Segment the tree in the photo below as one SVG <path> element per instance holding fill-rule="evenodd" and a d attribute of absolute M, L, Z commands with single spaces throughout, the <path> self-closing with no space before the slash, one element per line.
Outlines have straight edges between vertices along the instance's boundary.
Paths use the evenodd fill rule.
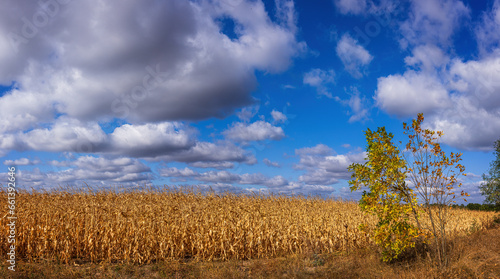
<path fill-rule="evenodd" d="M 494 204 L 498 207 L 500 207 L 500 139 L 495 142 L 495 151 L 496 157 L 495 161 L 491 162 L 488 174 L 489 175 L 483 174 L 482 177 L 484 181 L 479 187 L 481 192 L 485 197 L 485 200 L 487 203 Z"/>
<path fill-rule="evenodd" d="M 350 182 L 352 192 L 367 186 L 371 192 L 364 191 L 360 203 L 361 209 L 377 215 L 379 219 L 374 238 L 375 242 L 381 245 L 383 249 L 383 259 L 386 261 L 397 258 L 399 254 L 407 248 L 415 246 L 416 237 L 433 236 L 437 254 L 440 263 L 445 265 L 447 261 L 446 250 L 447 245 L 446 226 L 448 219 L 448 209 L 456 199 L 455 188 L 462 186 L 458 179 L 460 174 L 464 175 L 465 168 L 460 164 L 461 154 L 452 152 L 448 157 L 442 149 L 438 141 L 444 133 L 422 128 L 423 114 L 419 113 L 410 126 L 403 122 L 404 133 L 409 139 L 405 150 L 407 157 L 392 143 L 393 134 L 386 132 L 384 127 L 378 128 L 377 132 L 373 132 L 369 129 L 365 132 L 368 145 L 367 149 L 368 157 L 364 164 L 352 164 L 348 169 L 353 172 Z M 428 217 L 429 225 L 420 220 L 421 212 Z M 410 221 L 410 216 L 414 217 L 416 228 Z M 460 196 L 468 196 L 466 192 L 461 191 Z"/>
<path fill-rule="evenodd" d="M 393 134 L 387 133 L 384 127 L 380 127 L 376 132 L 372 132 L 369 128 L 365 133 L 368 144 L 367 151 L 368 156 L 367 161 L 363 164 L 351 164 L 348 169 L 353 172 L 352 178 L 349 182 L 352 191 L 357 190 L 364 186 L 369 187 L 370 192 L 364 191 L 360 203 L 360 207 L 364 211 L 377 215 L 379 221 L 375 230 L 374 237 L 375 242 L 382 247 L 383 261 L 389 261 L 395 259 L 406 249 L 415 245 L 414 240 L 418 233 L 417 229 L 409 222 L 409 216 L 412 211 L 412 206 L 415 202 L 415 196 L 410 188 L 406 186 L 404 169 L 405 165 L 404 161 L 400 156 L 400 151 L 392 142 Z"/>
<path fill-rule="evenodd" d="M 459 175 L 465 175 L 465 167 L 459 163 L 461 160 L 461 153 L 452 153 L 448 157 L 440 146 L 439 139 L 444 133 L 440 131 L 435 132 L 431 130 L 422 128 L 422 123 L 424 119 L 422 112 L 412 122 L 411 127 L 403 122 L 404 134 L 408 135 L 409 139 L 406 145 L 406 150 L 410 155 L 407 161 L 407 174 L 415 189 L 418 194 L 419 204 L 429 219 L 430 225 L 424 228 L 420 223 L 418 228 L 424 232 L 430 231 L 434 238 L 438 258 L 441 263 L 446 265 L 448 260 L 446 248 L 447 246 L 446 226 L 448 219 L 449 207 L 454 203 L 457 196 L 454 190 L 462 185 L 458 182 Z M 461 190 L 460 196 L 465 197 L 470 195 Z"/>

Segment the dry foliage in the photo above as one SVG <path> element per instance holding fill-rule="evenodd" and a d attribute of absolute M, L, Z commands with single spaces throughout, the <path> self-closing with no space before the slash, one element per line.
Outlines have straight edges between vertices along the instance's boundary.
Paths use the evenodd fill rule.
<path fill-rule="evenodd" d="M 114 262 L 147 263 L 175 258 L 228 259 L 269 258 L 294 253 L 328 253 L 366 246 L 370 241 L 369 236 L 357 228 L 360 222 L 374 228 L 377 218 L 363 215 L 356 202 L 295 196 L 262 195 L 206 194 L 168 189 L 158 190 L 149 189 L 134 192 L 88 191 L 19 192 L 16 198 L 17 225 L 16 252 L 18 257 L 27 260 L 54 259 L 67 263 L 73 259 L 95 262 Z M 491 225 L 495 213 L 470 211 L 462 209 L 451 209 L 450 234 L 464 235 Z M 0 254 L 5 256 L 7 252 L 7 219 L 4 215 L 0 220 L 4 233 L 0 234 Z M 7 194 L 4 190 L 0 195 L 3 200 L 7 200 Z"/>

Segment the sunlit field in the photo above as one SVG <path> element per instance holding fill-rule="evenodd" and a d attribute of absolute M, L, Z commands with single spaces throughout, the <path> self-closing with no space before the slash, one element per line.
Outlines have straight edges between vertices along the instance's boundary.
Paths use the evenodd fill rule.
<path fill-rule="evenodd" d="M 190 192 L 169 189 L 157 190 L 150 189 L 131 192 L 91 191 L 20 192 L 16 198 L 16 210 L 18 218 L 16 241 L 17 258 L 27 261 L 49 258 L 66 264 L 74 259 L 97 263 L 104 262 L 149 263 L 163 260 L 192 258 L 201 260 L 266 259 L 293 254 L 309 253 L 320 254 L 359 248 L 372 244 L 368 234 L 358 229 L 359 224 L 364 223 L 370 228 L 375 225 L 376 219 L 361 212 L 356 202 L 320 198 L 316 197 L 267 195 L 243 195 Z M 449 231 L 451 236 L 464 236 L 492 225 L 495 214 L 491 212 L 470 211 L 462 209 L 451 209 Z M 0 235 L 1 243 L 7 243 L 7 231 Z M 6 245 L 1 245 L 0 252 L 4 257 L 8 251 Z M 8 229 L 6 218 L 1 218 L 1 225 L 4 230 Z M 5 201 L 7 195 L 4 190 L 1 195 Z"/>

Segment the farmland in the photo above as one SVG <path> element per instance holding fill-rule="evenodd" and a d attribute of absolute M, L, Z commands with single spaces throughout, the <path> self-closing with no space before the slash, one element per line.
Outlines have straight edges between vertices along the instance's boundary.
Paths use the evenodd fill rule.
<path fill-rule="evenodd" d="M 372 246 L 369 234 L 358 229 L 360 223 L 366 224 L 369 228 L 375 225 L 377 219 L 362 213 L 354 202 L 313 197 L 269 195 L 244 195 L 189 192 L 169 189 L 159 190 L 150 189 L 133 192 L 90 191 L 20 192 L 17 196 L 17 212 L 19 220 L 17 227 L 17 257 L 27 261 L 35 261 L 39 259 L 51 259 L 63 263 L 69 263 L 76 259 L 93 263 L 119 263 L 144 264 L 175 259 L 194 259 L 206 261 L 222 260 L 269 259 L 288 255 L 309 253 L 318 255 L 352 250 Z M 495 213 L 452 209 L 448 230 L 452 237 L 464 236 L 492 225 Z M 7 234 L 0 234 L 1 243 L 7 243 Z M 2 227 L 7 228 L 7 218 L 1 218 Z M 6 255 L 8 246 L 2 245 L 1 254 Z"/>

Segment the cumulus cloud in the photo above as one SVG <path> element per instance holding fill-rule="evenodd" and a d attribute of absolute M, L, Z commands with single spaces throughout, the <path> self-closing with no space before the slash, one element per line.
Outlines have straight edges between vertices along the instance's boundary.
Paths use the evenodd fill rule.
<path fill-rule="evenodd" d="M 372 61 L 373 57 L 363 46 L 359 45 L 358 41 L 354 39 L 347 33 L 342 36 L 337 45 L 336 50 L 337 55 L 341 60 L 345 68 L 352 76 L 356 78 L 360 78 L 363 76 L 363 72 L 367 65 Z"/>
<path fill-rule="evenodd" d="M 32 130 L 26 133 L 0 135 L 0 150 L 28 150 L 62 152 L 93 153 L 107 155 L 124 155 L 154 161 L 163 160 L 169 162 L 174 161 L 188 163 L 195 167 L 214 168 L 220 169 L 233 167 L 235 163 L 255 164 L 257 161 L 253 155 L 232 143 L 227 141 L 222 141 L 214 143 L 199 141 L 195 139 L 196 130 L 178 122 L 151 123 L 140 125 L 125 124 L 116 128 L 112 133 L 106 134 L 96 122 L 83 122 L 61 116 L 52 127 Z M 276 135 L 271 135 L 272 139 Z"/>
<path fill-rule="evenodd" d="M 461 28 L 459 23 L 470 16 L 470 10 L 460 0 L 426 1 L 412 1 L 409 17 L 400 27 L 400 31 L 404 38 L 401 42 L 403 47 L 411 48 L 411 55 L 403 59 L 408 69 L 402 74 L 397 74 L 379 78 L 374 98 L 377 106 L 389 113 L 402 117 L 415 117 L 417 113 L 423 112 L 426 117 L 425 126 L 432 129 L 444 131 L 443 142 L 457 148 L 471 150 L 491 150 L 494 142 L 500 135 L 500 83 L 497 78 L 500 73 L 500 52 L 498 48 L 500 21 L 497 21 L 500 8 L 500 1 L 494 1 L 490 10 L 483 13 L 479 22 L 474 23 L 473 29 L 477 40 L 480 57 L 466 61 L 460 58 L 453 58 L 451 54 L 445 54 L 450 47 L 451 37 Z"/>
<path fill-rule="evenodd" d="M 82 156 L 77 159 L 69 161 L 52 161 L 51 165 L 64 167 L 66 169 L 43 172 L 36 168 L 32 171 L 24 170 L 19 170 L 17 174 L 21 187 L 29 188 L 32 187 L 39 187 L 49 189 L 61 186 L 77 186 L 81 185 L 85 182 L 89 185 L 102 185 L 105 180 L 108 185 L 112 184 L 125 187 L 149 183 L 153 176 L 151 169 L 138 160 L 129 158 L 109 158 L 89 156 Z"/>
<path fill-rule="evenodd" d="M 269 140 L 278 140 L 282 139 L 285 135 L 283 129 L 280 127 L 274 126 L 267 122 L 263 121 L 258 121 L 249 125 L 239 122 L 234 124 L 227 130 L 223 132 L 226 138 L 229 139 L 240 142 L 258 141 Z"/>
<path fill-rule="evenodd" d="M 245 163 L 251 165 L 256 164 L 257 161 L 253 154 L 244 150 L 230 142 L 223 141 L 215 143 L 205 142 L 197 142 L 193 147 L 189 149 L 176 151 L 169 154 L 151 158 L 158 161 L 177 162 L 182 162 L 204 167 L 213 166 L 213 167 L 217 166 L 222 167 L 222 166 L 234 163 Z"/>
<path fill-rule="evenodd" d="M 448 91 L 437 77 L 424 73 L 409 70 L 402 75 L 391 75 L 379 78 L 375 99 L 377 106 L 392 114 L 402 117 L 414 116 L 418 113 L 428 113 L 445 108 L 450 105 Z"/>
<path fill-rule="evenodd" d="M 415 47 L 412 51 L 412 56 L 409 56 L 404 59 L 406 65 L 414 67 L 423 71 L 427 73 L 436 73 L 437 70 L 440 70 L 449 63 L 449 57 L 444 53 L 442 49 L 434 45 L 425 44 Z"/>
<path fill-rule="evenodd" d="M 232 172 L 225 170 L 200 172 L 186 167 L 184 168 L 169 167 L 160 169 L 159 174 L 175 182 L 183 181 L 189 183 L 196 181 L 200 182 L 203 187 L 207 188 L 211 185 L 221 185 L 224 189 L 228 189 L 222 185 L 233 185 L 231 191 L 240 192 L 258 192 L 290 194 L 310 194 L 331 195 L 336 191 L 335 187 L 330 185 L 336 184 L 343 180 L 350 178 L 350 174 L 347 170 L 347 167 L 354 162 L 364 162 L 365 152 L 358 153 L 336 154 L 330 147 L 321 144 L 311 147 L 306 147 L 294 150 L 300 159 L 298 164 L 294 165 L 294 169 L 306 172 L 295 181 L 291 181 L 281 175 L 271 176 L 267 176 L 261 173 L 245 173 L 241 174 Z M 266 158 L 263 160 L 266 165 L 274 166 L 273 162 Z M 348 195 L 341 195 L 352 197 Z"/>
<path fill-rule="evenodd" d="M 226 5 L 226 1 L 191 1 L 169 0 L 137 2 L 133 1 L 114 1 L 104 4 L 97 1 L 72 1 L 64 5 L 54 2 L 58 7 L 45 23 L 37 23 L 39 27 L 33 25 L 37 14 L 48 13 L 37 2 L 23 3 L 11 0 L 4 4 L 12 8 L 0 12 L 0 36 L 7 39 L 0 44 L 0 84 L 16 83 L 17 87 L 0 98 L 0 130 L 12 132 L 35 128 L 42 122 L 51 123 L 54 117 L 61 114 L 80 121 L 105 121 L 115 117 L 125 119 L 133 124 L 155 121 L 196 120 L 214 117 L 226 117 L 237 109 L 255 103 L 250 94 L 256 86 L 254 71 L 259 70 L 273 73 L 287 70 L 292 58 L 304 51 L 306 43 L 296 40 L 296 18 L 293 1 L 277 1 L 276 18 L 270 15 L 261 1 L 243 1 L 238 5 Z M 226 34 L 218 22 L 222 17 L 234 21 L 236 38 Z"/>
<path fill-rule="evenodd" d="M 180 169 L 173 167 L 169 168 L 164 168 L 160 169 L 160 175 L 164 177 L 184 178 L 190 180 L 195 180 L 203 182 L 231 184 L 255 185 L 264 186 L 269 188 L 273 188 L 285 186 L 289 183 L 284 177 L 280 176 L 268 177 L 260 173 L 252 173 L 238 174 L 227 171 L 214 171 L 202 172 L 202 173 L 194 171 L 188 168 Z"/>
<path fill-rule="evenodd" d="M 2 133 L 28 129 L 37 126 L 37 123 L 50 122 L 53 118 L 53 114 L 51 109 L 52 105 L 50 101 L 44 98 L 40 99 L 37 92 L 29 91 L 21 91 L 17 89 L 13 89 L 1 97 L 0 98 L 0 132 Z"/>
<path fill-rule="evenodd" d="M 460 61 L 455 61 L 445 81 L 440 81 L 435 77 L 411 71 L 407 72 L 403 75 L 390 76 L 378 79 L 378 87 L 375 98 L 379 107 L 392 114 L 402 117 L 415 116 L 420 112 L 424 112 L 428 126 L 434 130 L 444 131 L 443 142 L 452 146 L 463 149 L 474 150 L 491 150 L 494 142 L 500 135 L 500 98 L 499 100 L 500 84 L 495 80 L 489 79 L 489 75 L 494 75 L 495 71 L 488 72 L 484 70 L 493 64 L 491 60 L 471 61 L 464 63 Z"/>
<path fill-rule="evenodd" d="M 156 157 L 165 154 L 181 150 L 186 150 L 194 146 L 195 142 L 191 132 L 185 129 L 183 124 L 179 123 L 164 122 L 164 123 L 155 124 L 133 125 L 126 124 L 116 128 L 109 136 L 110 138 L 111 152 L 122 154 L 126 154 L 135 157 Z"/>
<path fill-rule="evenodd" d="M 458 148 L 468 150 L 477 150 L 488 151 L 493 149 L 494 142 L 500 137 L 500 108 L 488 110 L 477 106 L 470 98 L 459 96 L 453 98 L 453 109 L 449 109 L 441 111 L 426 118 L 427 126 L 433 130 L 444 131 L 443 142 Z"/>
<path fill-rule="evenodd" d="M 188 149 L 194 146 L 195 142 L 192 135 L 194 132 L 180 123 L 173 123 L 167 122 L 155 124 L 134 125 L 126 124 L 118 127 L 110 134 L 106 134 L 98 124 L 94 122 L 84 122 L 63 116 L 56 120 L 54 124 L 46 128 L 37 128 L 25 133 L 19 133 L 12 135 L 5 135 L 0 139 L 3 144 L 0 147 L 8 149 L 65 152 L 92 153 L 122 154 L 137 157 L 155 157 L 171 152 Z"/>
<path fill-rule="evenodd" d="M 312 69 L 308 72 L 304 74 L 303 83 L 316 88 L 318 95 L 323 95 L 329 98 L 333 98 L 333 97 L 327 86 L 330 84 L 335 84 L 335 74 L 333 70 L 327 70 L 327 71 L 315 68 L 317 69 Z"/>
<path fill-rule="evenodd" d="M 240 175 L 232 173 L 228 171 L 208 171 L 210 172 L 199 173 L 197 174 L 196 179 L 200 181 L 207 182 L 228 183 L 236 183 L 241 180 L 241 179 Z"/>
<path fill-rule="evenodd" d="M 288 180 L 283 177 L 284 176 L 279 175 L 268 179 L 263 183 L 264 185 L 265 186 L 269 188 L 276 188 L 286 186 L 289 184 Z"/>
<path fill-rule="evenodd" d="M 224 169 L 233 168 L 235 163 L 255 164 L 258 160 L 250 153 L 228 141 L 204 142 L 196 140 L 196 130 L 178 121 L 186 121 L 227 117 L 237 110 L 243 108 L 237 115 L 246 123 L 259 111 L 251 94 L 256 87 L 255 70 L 276 74 L 287 69 L 295 57 L 305 51 L 306 44 L 296 39 L 297 17 L 293 1 L 285 0 L 276 1 L 273 15 L 261 1 L 239 1 L 238 5 L 229 5 L 226 0 L 204 1 L 169 0 L 165 1 L 112 1 L 105 4 L 97 1 L 75 2 L 52 1 L 53 6 L 44 6 L 38 2 L 22 3 L 14 0 L 4 3 L 9 9 L 0 11 L 0 36 L 6 39 L 0 42 L 0 84 L 13 86 L 0 97 L 0 156 L 6 155 L 12 150 L 82 153 L 142 158 L 151 161 L 184 162 L 194 167 Z M 250 125 L 238 124 L 228 131 L 229 137 L 237 141 L 273 139 L 278 140 L 285 136 L 283 130 L 266 122 L 259 121 Z M 220 23 L 222 19 L 234 23 L 234 30 L 229 30 Z M 113 126 L 123 122 L 110 132 L 104 126 Z M 39 15 L 47 15 L 47 22 L 34 22 L 43 19 Z M 60 162 L 52 162 L 54 167 L 65 165 Z"/>
<path fill-rule="evenodd" d="M 306 170 L 306 173 L 299 177 L 299 181 L 304 183 L 307 185 L 331 185 L 339 182 L 340 179 L 350 179 L 350 174 L 347 169 L 350 164 L 363 162 L 366 155 L 365 152 L 357 153 L 349 153 L 344 155 L 340 154 L 335 155 L 333 150 L 327 146 L 322 144 L 315 145 L 317 146 L 306 148 L 296 149 L 295 153 L 299 156 L 300 160 L 299 163 L 294 166 L 295 169 L 302 170 Z"/>
<path fill-rule="evenodd" d="M 32 150 L 58 152 L 70 151 L 83 152 L 97 152 L 107 143 L 107 136 L 98 124 L 94 122 L 85 122 L 72 118 L 62 116 L 57 119 L 51 127 L 45 128 L 37 128 L 25 133 L 19 133 L 15 136 L 16 140 L 16 146 L 12 146 L 11 149 L 24 150 Z"/>
<path fill-rule="evenodd" d="M 478 60 L 462 61 L 458 59 L 453 60 L 449 71 L 450 89 L 465 93 L 460 95 L 463 97 L 468 98 L 472 101 L 471 102 L 482 108 L 494 114 L 500 103 L 500 79 L 498 79 L 500 72 L 500 48 L 498 51 Z"/>

